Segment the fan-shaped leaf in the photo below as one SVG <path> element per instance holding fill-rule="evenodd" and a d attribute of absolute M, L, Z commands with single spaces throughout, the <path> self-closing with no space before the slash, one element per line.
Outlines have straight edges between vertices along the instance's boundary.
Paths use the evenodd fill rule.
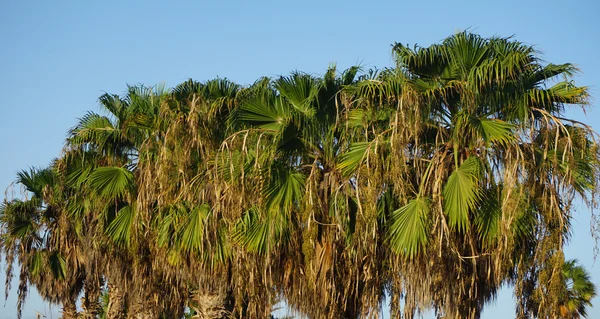
<path fill-rule="evenodd" d="M 292 171 L 279 164 L 275 164 L 271 172 L 271 180 L 267 187 L 263 192 L 266 199 L 266 205 L 267 211 L 278 210 L 288 213 L 292 210 L 293 206 L 300 201 L 303 195 L 305 178 L 303 174 Z"/>
<path fill-rule="evenodd" d="M 463 231 L 469 226 L 469 211 L 473 211 L 476 207 L 476 203 L 480 193 L 478 182 L 481 170 L 481 163 L 478 157 L 471 156 L 459 167 L 451 174 L 443 190 L 444 202 L 444 209 L 449 218 L 449 224 L 452 229 L 456 229 Z"/>
<path fill-rule="evenodd" d="M 480 136 L 487 144 L 492 143 L 506 144 L 514 140 L 513 125 L 497 119 L 479 118 L 470 115 L 469 120 L 470 124 Z"/>
<path fill-rule="evenodd" d="M 362 109 L 354 108 L 356 109 L 351 109 L 348 113 L 348 119 L 347 123 L 351 128 L 362 127 L 364 124 L 364 120 L 366 115 L 364 110 Z"/>
<path fill-rule="evenodd" d="M 430 202 L 428 198 L 421 197 L 409 201 L 409 203 L 395 211 L 391 215 L 391 224 L 388 230 L 388 238 L 390 247 L 396 252 L 411 258 L 423 250 L 428 242 Z"/>
<path fill-rule="evenodd" d="M 48 261 L 50 270 L 55 280 L 56 279 L 63 279 L 66 277 L 67 271 L 67 265 L 66 261 L 63 256 L 59 253 L 58 252 L 54 252 L 48 257 Z"/>
<path fill-rule="evenodd" d="M 4 201 L 0 207 L 0 221 L 4 227 L 8 229 L 9 238 L 14 239 L 14 238 L 23 239 L 32 234 L 37 239 L 37 235 L 36 233 L 38 228 L 37 217 L 39 205 L 41 201 L 33 199 L 27 201 L 15 200 L 8 202 Z"/>
<path fill-rule="evenodd" d="M 215 244 L 215 249 L 214 256 L 213 260 L 220 263 L 225 263 L 231 256 L 231 252 L 228 234 L 227 228 L 223 224 L 218 228 L 216 241 Z"/>
<path fill-rule="evenodd" d="M 89 186 L 97 192 L 102 197 L 108 199 L 113 199 L 123 197 L 128 192 L 134 190 L 134 182 L 133 173 L 125 168 L 119 167 L 110 167 L 99 167 L 91 173 L 89 180 Z"/>
<path fill-rule="evenodd" d="M 188 222 L 183 231 L 181 238 L 181 248 L 185 251 L 201 252 L 203 244 L 204 229 L 206 221 L 211 212 L 211 207 L 207 204 L 203 204 L 198 207 L 193 207 L 188 217 Z"/>
<path fill-rule="evenodd" d="M 133 226 L 135 212 L 131 205 L 127 205 L 122 208 L 117 212 L 116 216 L 106 229 L 106 235 L 118 245 L 122 247 L 128 247 L 131 242 L 131 234 Z"/>
<path fill-rule="evenodd" d="M 17 182 L 22 185 L 30 192 L 34 194 L 37 198 L 42 198 L 44 189 L 47 186 L 53 185 L 54 181 L 54 173 L 51 168 L 47 168 L 41 169 L 32 167 L 29 171 L 22 170 L 17 173 Z"/>
<path fill-rule="evenodd" d="M 293 107 L 305 116 L 311 118 L 315 115 L 316 110 L 312 104 L 316 99 L 321 88 L 321 84 L 319 80 L 310 75 L 297 72 L 288 77 L 282 77 L 276 80 L 274 84 L 275 88 L 291 103 Z"/>
<path fill-rule="evenodd" d="M 500 202 L 499 204 L 498 192 L 494 189 L 486 190 L 482 197 L 481 203 L 474 220 L 475 225 L 479 234 L 480 238 L 489 242 L 497 237 L 499 228 L 498 228 L 501 215 Z"/>
<path fill-rule="evenodd" d="M 261 218 L 257 210 L 254 208 L 247 211 L 242 218 L 237 224 L 232 234 L 233 242 L 240 245 L 250 252 L 255 252 L 259 254 L 262 254 L 266 252 L 268 248 L 268 239 L 270 230 L 269 225 L 266 221 Z"/>
<path fill-rule="evenodd" d="M 241 105 L 237 116 L 241 121 L 246 122 L 251 125 L 259 127 L 268 131 L 278 132 L 282 130 L 286 125 L 289 120 L 289 113 L 283 105 L 280 99 L 276 99 L 273 101 L 268 101 L 259 97 L 255 98 L 252 98 L 246 101 Z"/>
<path fill-rule="evenodd" d="M 35 251 L 31 256 L 29 262 L 29 270 L 32 275 L 37 277 L 38 276 L 43 272 L 44 268 L 44 264 L 43 260 L 44 258 L 44 254 L 40 251 Z"/>
<path fill-rule="evenodd" d="M 343 175 L 348 176 L 355 172 L 364 159 L 366 158 L 368 150 L 373 150 L 375 143 L 369 142 L 357 142 L 351 144 L 348 151 L 340 156 L 340 160 L 338 164 L 337 163 L 337 168 L 342 171 Z"/>
<path fill-rule="evenodd" d="M 90 144 L 99 147 L 102 149 L 109 143 L 119 140 L 118 131 L 115 126 L 109 118 L 92 112 L 90 112 L 80 119 L 78 124 L 69 131 L 69 136 L 68 140 L 69 144 L 79 146 L 77 145 Z"/>
<path fill-rule="evenodd" d="M 566 293 L 562 299 L 563 306 L 565 306 L 569 313 L 565 314 L 574 317 L 572 318 L 586 317 L 587 313 L 587 308 L 592 306 L 591 300 L 596 296 L 596 287 L 590 276 L 584 267 L 578 264 L 578 260 L 576 259 L 566 261 L 563 265 L 562 274 L 562 279 Z"/>

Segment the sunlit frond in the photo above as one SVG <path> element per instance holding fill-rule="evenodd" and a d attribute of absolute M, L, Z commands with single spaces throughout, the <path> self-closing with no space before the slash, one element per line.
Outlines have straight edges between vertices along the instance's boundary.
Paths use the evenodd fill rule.
<path fill-rule="evenodd" d="M 89 186 L 96 191 L 97 194 L 107 199 L 113 199 L 125 196 L 127 192 L 131 191 L 134 187 L 134 178 L 132 172 L 122 167 L 100 167 L 91 172 L 88 182 Z"/>
<path fill-rule="evenodd" d="M 392 212 L 388 234 L 389 244 L 393 250 L 407 257 L 412 258 L 424 250 L 428 241 L 430 222 L 430 200 L 424 197 L 420 197 L 409 201 L 406 205 Z"/>
<path fill-rule="evenodd" d="M 117 212 L 116 216 L 110 223 L 106 229 L 106 235 L 119 246 L 125 247 L 129 247 L 131 243 L 132 229 L 135 216 L 135 212 L 133 207 L 129 205 L 123 207 Z"/>
<path fill-rule="evenodd" d="M 480 196 L 481 190 L 478 184 L 482 168 L 481 163 L 479 158 L 475 156 L 471 156 L 460 165 L 450 176 L 444 187 L 443 193 L 444 197 L 444 210 L 448 217 L 449 224 L 451 228 L 464 232 L 470 223 L 469 213 L 473 211 L 476 207 L 476 203 Z"/>

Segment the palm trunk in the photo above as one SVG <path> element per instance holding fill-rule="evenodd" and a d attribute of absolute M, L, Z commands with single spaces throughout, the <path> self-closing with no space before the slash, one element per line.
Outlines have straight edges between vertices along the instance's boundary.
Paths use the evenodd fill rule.
<path fill-rule="evenodd" d="M 100 305 L 99 301 L 101 294 L 101 286 L 102 286 L 100 282 L 86 282 L 84 287 L 85 291 L 84 296 L 81 301 L 82 311 L 83 309 L 82 316 L 85 319 L 96 319 L 100 311 Z"/>
<path fill-rule="evenodd" d="M 155 302 L 151 302 L 148 300 L 156 300 L 152 297 L 147 297 L 147 301 L 140 304 L 137 304 L 132 307 L 132 313 L 130 313 L 128 317 L 133 318 L 181 318 L 184 316 L 185 308 L 185 302 L 182 300 L 176 304 L 169 302 L 165 302 L 162 300 L 158 304 Z M 171 301 L 174 296 L 165 296 L 165 300 Z"/>
<path fill-rule="evenodd" d="M 155 308 L 147 302 L 140 301 L 133 304 L 129 310 L 127 317 L 129 319 L 158 319 L 159 317 L 157 312 Z"/>
<path fill-rule="evenodd" d="M 156 313 L 150 310 L 143 310 L 137 313 L 133 316 L 129 318 L 133 319 L 158 319 L 159 317 Z"/>
<path fill-rule="evenodd" d="M 65 319 L 78 319 L 77 308 L 75 300 L 68 300 L 63 303 L 62 312 L 62 318 Z"/>
<path fill-rule="evenodd" d="M 123 291 L 116 285 L 109 282 L 108 287 L 109 300 L 107 314 L 107 319 L 126 319 L 125 304 L 125 295 Z"/>
<path fill-rule="evenodd" d="M 196 315 L 194 318 L 202 319 L 215 318 L 219 319 L 224 318 L 229 318 L 230 313 L 226 308 L 226 294 L 215 294 L 196 292 L 193 296 L 193 300 L 196 305 L 190 306 L 196 311 Z"/>

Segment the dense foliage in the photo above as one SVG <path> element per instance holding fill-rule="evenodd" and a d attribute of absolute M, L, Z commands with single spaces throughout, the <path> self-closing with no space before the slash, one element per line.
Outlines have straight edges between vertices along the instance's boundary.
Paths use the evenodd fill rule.
<path fill-rule="evenodd" d="M 246 87 L 221 78 L 201 83 L 190 80 L 170 89 L 132 86 L 124 96 L 105 94 L 99 99 L 107 114 L 88 113 L 69 131 L 64 150 L 48 168 L 20 172 L 17 181 L 26 191 L 26 198 L 5 200 L 2 209 L 1 246 L 7 262 L 7 289 L 16 270 L 19 277 L 19 311 L 31 285 L 47 300 L 62 305 L 64 318 L 180 318 L 185 317 L 208 318 L 242 317 L 268 318 L 276 301 L 285 300 L 290 308 L 311 318 L 377 318 L 385 298 L 390 298 L 392 317 L 409 317 L 430 308 L 440 317 L 478 318 L 484 306 L 507 283 L 515 288 L 517 318 L 568 318 L 584 314 L 596 291 L 583 267 L 564 259 L 563 246 L 569 238 L 573 199 L 580 198 L 594 208 L 600 172 L 596 133 L 586 124 L 564 117 L 567 106 L 588 106 L 587 88 L 573 84 L 574 65 L 542 63 L 533 48 L 509 38 L 485 38 L 469 33 L 459 33 L 428 47 L 392 46 L 396 66 L 364 72 L 356 66 L 342 72 L 331 66 L 322 77 L 298 72 L 277 78 L 262 78 Z M 77 310 L 76 299 L 82 296 L 81 309 Z"/>

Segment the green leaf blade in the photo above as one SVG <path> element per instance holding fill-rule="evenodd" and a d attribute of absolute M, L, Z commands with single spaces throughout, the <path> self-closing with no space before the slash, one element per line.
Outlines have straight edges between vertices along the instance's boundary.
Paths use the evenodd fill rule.
<path fill-rule="evenodd" d="M 425 249 L 428 241 L 429 225 L 430 201 L 428 198 L 420 197 L 409 201 L 409 203 L 395 211 L 391 215 L 391 224 L 388 230 L 388 240 L 392 250 L 409 258 L 412 258 Z"/>
<path fill-rule="evenodd" d="M 90 174 L 89 181 L 89 186 L 97 192 L 102 198 L 111 199 L 122 198 L 128 192 L 134 190 L 134 180 L 133 173 L 125 168 L 121 167 L 116 167 L 109 166 L 105 167 L 99 167 Z"/>
<path fill-rule="evenodd" d="M 479 177 L 482 167 L 479 158 L 475 156 L 471 156 L 459 167 L 451 174 L 443 190 L 444 202 L 444 210 L 449 219 L 449 226 L 454 230 L 465 231 L 470 224 L 469 212 L 474 210 L 480 194 L 480 190 L 478 184 Z"/>

